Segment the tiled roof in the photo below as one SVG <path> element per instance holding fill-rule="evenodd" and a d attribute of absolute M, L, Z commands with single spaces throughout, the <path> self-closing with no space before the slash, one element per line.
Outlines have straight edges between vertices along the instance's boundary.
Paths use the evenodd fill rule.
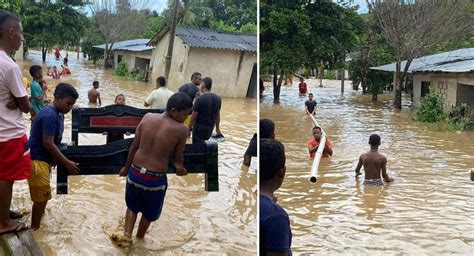
<path fill-rule="evenodd" d="M 409 73 L 426 72 L 436 72 L 457 73 L 470 72 L 474 71 L 474 48 L 465 48 L 452 51 L 431 55 L 426 56 L 414 59 L 411 64 L 408 71 Z M 396 63 L 388 64 L 376 67 L 372 67 L 369 69 L 375 70 L 395 72 L 396 68 Z M 401 71 L 405 67 L 406 61 L 401 62 Z"/>
<path fill-rule="evenodd" d="M 176 27 L 175 35 L 182 39 L 185 43 L 191 47 L 200 48 L 225 49 L 228 50 L 242 51 L 257 52 L 257 34 L 250 34 L 225 32 L 221 32 L 207 28 L 202 28 L 180 27 Z M 166 27 L 154 36 L 147 45 L 156 45 L 170 29 Z"/>
<path fill-rule="evenodd" d="M 155 48 L 152 46 L 148 46 L 146 45 L 149 40 L 150 39 L 132 39 L 134 40 L 129 40 L 117 42 L 115 42 L 112 48 L 112 50 L 118 50 L 129 51 L 138 52 L 150 50 L 152 50 Z M 105 49 L 105 44 L 101 44 L 103 45 L 99 45 L 93 46 L 94 48 Z"/>

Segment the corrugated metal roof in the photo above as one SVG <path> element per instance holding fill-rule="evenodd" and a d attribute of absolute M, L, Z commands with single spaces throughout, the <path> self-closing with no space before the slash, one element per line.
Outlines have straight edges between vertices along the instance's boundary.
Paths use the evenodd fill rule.
<path fill-rule="evenodd" d="M 474 48 L 465 48 L 458 50 L 436 54 L 422 57 L 414 59 L 411 64 L 408 70 L 408 73 L 425 72 L 449 72 L 454 73 L 469 72 L 474 71 Z M 395 72 L 396 68 L 396 63 L 388 64 L 376 67 L 372 67 L 369 69 L 384 71 Z M 406 61 L 401 62 L 401 69 L 405 68 Z"/>
<path fill-rule="evenodd" d="M 222 32 L 207 28 L 178 27 L 176 29 L 175 35 L 181 38 L 185 43 L 191 47 L 202 48 L 223 49 L 230 50 L 256 52 L 257 50 L 257 34 L 250 34 Z M 156 45 L 164 36 L 168 32 L 169 28 L 165 28 L 156 34 L 147 45 Z"/>
<path fill-rule="evenodd" d="M 129 51 L 138 52 L 150 50 L 152 50 L 155 48 L 152 46 L 148 46 L 146 45 L 149 40 L 150 39 L 132 39 L 134 40 L 129 40 L 117 42 L 113 44 L 112 50 L 118 50 Z M 105 44 L 101 44 L 103 45 L 99 45 L 93 46 L 94 48 L 105 49 Z"/>

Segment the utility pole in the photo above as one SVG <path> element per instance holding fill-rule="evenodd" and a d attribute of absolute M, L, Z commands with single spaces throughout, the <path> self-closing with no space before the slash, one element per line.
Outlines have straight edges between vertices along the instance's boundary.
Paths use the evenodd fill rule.
<path fill-rule="evenodd" d="M 177 17 L 177 13 L 179 5 L 179 0 L 175 0 L 173 9 L 172 20 L 170 29 L 169 34 L 169 41 L 167 54 L 165 57 L 165 77 L 168 81 L 171 64 L 173 50 L 175 33 Z"/>

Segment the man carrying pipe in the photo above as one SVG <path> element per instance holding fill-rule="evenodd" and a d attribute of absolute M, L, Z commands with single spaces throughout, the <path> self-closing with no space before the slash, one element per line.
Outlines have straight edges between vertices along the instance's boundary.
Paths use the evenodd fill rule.
<path fill-rule="evenodd" d="M 314 138 L 308 141 L 308 150 L 310 154 L 310 157 L 315 157 L 311 168 L 310 181 L 313 183 L 315 183 L 317 179 L 317 174 L 319 166 L 320 161 L 322 156 L 327 157 L 332 156 L 333 152 L 332 148 L 332 144 L 329 139 L 327 139 L 324 131 L 318 125 L 314 117 L 310 115 L 315 126 L 313 127 L 312 132 Z"/>

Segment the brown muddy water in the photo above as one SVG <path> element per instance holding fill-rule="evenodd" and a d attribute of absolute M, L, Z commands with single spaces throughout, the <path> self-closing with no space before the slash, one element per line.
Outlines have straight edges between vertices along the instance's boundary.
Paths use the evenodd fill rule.
<path fill-rule="evenodd" d="M 402 111 L 392 110 L 390 94 L 379 95 L 379 102 L 372 102 L 371 97 L 352 90 L 351 85 L 346 83 L 345 94 L 340 94 L 340 81 L 323 80 L 324 88 L 316 88 L 316 80 L 308 80 L 308 91 L 314 93 L 318 103 L 317 120 L 326 132 L 333 144 L 334 155 L 329 159 L 321 159 L 317 184 L 310 183 L 309 178 L 312 161 L 308 155 L 306 143 L 311 137 L 312 122 L 304 113 L 304 102 L 306 98 L 298 96 L 296 79 L 292 87 L 282 87 L 279 105 L 274 105 L 271 86 L 267 84 L 260 106 L 260 118 L 270 118 L 276 123 L 276 138 L 284 143 L 286 151 L 286 176 L 282 186 L 276 193 L 279 202 L 287 211 L 290 217 L 293 235 L 292 250 L 294 254 L 344 255 L 446 255 L 453 254 L 474 255 L 474 183 L 469 180 L 469 170 L 474 168 L 474 132 L 440 132 L 412 120 L 408 101 L 404 102 Z M 355 180 L 354 171 L 360 154 L 369 150 L 368 137 L 373 133 L 378 133 L 383 140 L 379 151 L 388 158 L 387 172 L 396 182 L 380 187 L 363 187 L 363 176 Z"/>
<path fill-rule="evenodd" d="M 256 213 L 256 159 L 248 172 L 241 170 L 242 157 L 250 139 L 257 128 L 257 119 L 256 100 L 248 99 L 223 99 L 221 129 L 227 140 L 219 144 L 219 192 L 206 192 L 204 188 L 204 175 L 191 174 L 185 177 L 169 176 L 169 186 L 161 218 L 152 225 L 144 240 L 134 239 L 134 245 L 127 249 L 119 248 L 112 243 L 109 236 L 115 233 L 121 233 L 126 209 L 124 197 L 125 179 L 117 176 L 80 176 L 69 178 L 69 195 L 56 195 L 56 173 L 54 169 L 52 180 L 53 198 L 48 204 L 41 229 L 33 233 L 45 255 L 74 255 L 171 254 L 223 254 L 248 255 L 256 253 L 257 226 Z M 87 91 L 92 88 L 92 81 L 99 80 L 103 105 L 113 104 L 115 96 L 120 93 L 124 93 L 126 97 L 126 104 L 136 107 L 142 107 L 144 99 L 155 88 L 153 84 L 126 80 L 112 75 L 111 71 L 105 71 L 81 59 L 77 61 L 75 53 L 69 53 L 69 64 L 72 74 L 68 77 L 62 77 L 60 82 L 68 82 L 75 86 L 79 93 L 78 105 L 87 106 Z M 16 182 L 14 186 L 14 198 L 21 211 L 28 212 L 25 219 L 29 224 L 30 218 L 31 204 L 27 182 Z M 81 134 L 79 140 L 81 145 L 96 145 L 105 144 L 105 136 L 94 134 Z M 41 64 L 40 54 L 32 51 L 27 61 L 18 61 L 23 70 L 23 74 L 30 79 L 28 71 L 31 64 Z M 63 142 L 69 143 L 71 139 L 71 113 L 65 116 L 65 126 Z M 47 84 L 53 90 L 48 95 L 51 99 L 57 82 L 47 78 Z M 47 66 L 61 65 L 48 55 Z M 29 122 L 25 114 L 25 120 L 29 127 Z"/>

